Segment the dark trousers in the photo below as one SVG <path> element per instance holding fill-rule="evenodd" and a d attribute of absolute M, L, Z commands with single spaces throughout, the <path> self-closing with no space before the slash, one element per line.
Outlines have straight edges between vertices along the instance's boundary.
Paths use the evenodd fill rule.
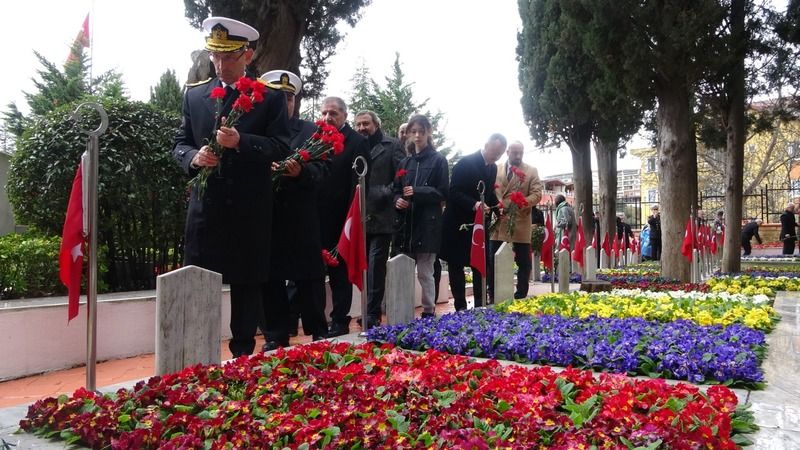
<path fill-rule="evenodd" d="M 289 300 L 286 288 L 285 280 L 276 279 L 271 280 L 267 283 L 266 294 L 264 301 L 264 315 L 266 324 L 265 337 L 265 341 L 273 341 L 281 345 L 288 345 L 289 341 Z"/>
<path fill-rule="evenodd" d="M 465 277 L 464 266 L 454 266 L 448 265 L 449 275 L 449 283 L 453 296 L 455 309 L 458 311 L 465 310 L 467 306 L 466 301 Z M 483 306 L 482 276 L 475 268 L 472 268 L 473 280 L 473 293 L 476 307 Z"/>
<path fill-rule="evenodd" d="M 744 251 L 743 256 L 747 256 L 751 254 L 752 248 L 751 243 L 749 238 L 742 237 L 741 241 L 741 245 L 742 245 Z"/>
<path fill-rule="evenodd" d="M 340 264 L 336 267 L 328 267 L 329 282 L 332 294 L 332 300 L 331 323 L 341 326 L 348 327 L 351 319 L 349 314 L 352 304 L 352 300 L 353 288 L 347 277 L 347 270 L 346 263 L 340 259 Z"/>
<path fill-rule="evenodd" d="M 368 263 L 368 299 L 367 316 L 379 320 L 381 316 L 381 306 L 383 301 L 385 290 L 386 267 L 392 235 L 390 234 L 367 234 Z"/>
<path fill-rule="evenodd" d="M 290 308 L 297 311 L 302 321 L 304 334 L 308 336 L 324 336 L 327 331 L 327 322 L 325 316 L 325 291 L 323 278 L 315 280 L 297 280 L 293 282 L 293 292 L 290 292 Z M 290 326 L 292 325 L 290 316 Z M 296 327 L 296 320 L 294 323 Z"/>
<path fill-rule="evenodd" d="M 660 261 L 661 251 L 662 249 L 661 240 L 652 240 L 652 237 L 651 239 L 652 255 L 652 259 L 656 261 Z"/>
<path fill-rule="evenodd" d="M 438 302 L 440 290 L 440 283 L 442 270 L 442 266 L 440 261 L 437 256 L 434 261 L 434 282 L 435 286 L 434 303 Z"/>
<path fill-rule="evenodd" d="M 795 238 L 786 238 L 783 242 L 783 249 L 782 254 L 785 255 L 793 255 L 795 243 L 797 239 Z"/>
<path fill-rule="evenodd" d="M 265 284 L 230 284 L 231 310 L 230 326 L 232 337 L 229 343 L 229 348 L 234 357 L 252 354 L 255 347 L 255 337 L 257 328 L 261 326 L 262 330 L 268 329 L 265 323 L 265 314 L 263 309 Z"/>
<path fill-rule="evenodd" d="M 516 288 L 514 295 L 515 299 L 524 298 L 528 296 L 530 275 L 532 268 L 531 247 L 531 243 L 512 243 L 512 247 L 514 254 L 514 260 L 518 268 Z M 488 289 L 490 298 L 494 298 L 493 284 L 494 282 L 493 278 L 494 274 L 493 270 L 494 254 L 497 252 L 504 241 L 497 241 L 493 240 L 491 243 L 492 250 L 491 257 L 487 257 L 487 267 Z M 506 299 L 498 299 L 502 301 Z"/>

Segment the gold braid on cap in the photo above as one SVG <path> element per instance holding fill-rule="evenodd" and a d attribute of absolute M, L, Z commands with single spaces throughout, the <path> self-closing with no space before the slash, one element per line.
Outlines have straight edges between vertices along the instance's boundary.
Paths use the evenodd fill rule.
<path fill-rule="evenodd" d="M 205 49 L 212 52 L 231 52 L 239 50 L 248 45 L 249 41 L 245 38 L 240 36 L 229 35 L 227 28 L 220 24 L 216 24 L 211 30 L 210 34 L 206 39 Z"/>

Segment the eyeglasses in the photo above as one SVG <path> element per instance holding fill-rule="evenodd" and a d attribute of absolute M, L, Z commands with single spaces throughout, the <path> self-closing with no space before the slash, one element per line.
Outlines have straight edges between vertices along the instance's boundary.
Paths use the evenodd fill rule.
<path fill-rule="evenodd" d="M 232 63 L 239 60 L 245 53 L 245 50 L 241 50 L 243 51 L 222 53 L 216 52 L 211 52 L 209 55 L 209 59 L 214 62 Z"/>

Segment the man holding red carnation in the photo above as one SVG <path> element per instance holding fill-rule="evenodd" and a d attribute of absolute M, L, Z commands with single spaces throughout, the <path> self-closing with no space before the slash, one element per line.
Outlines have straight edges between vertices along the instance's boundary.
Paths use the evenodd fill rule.
<path fill-rule="evenodd" d="M 364 110 L 355 114 L 355 130 L 367 139 L 370 149 L 371 164 L 369 168 L 370 180 L 366 193 L 366 222 L 368 265 L 368 310 L 366 314 L 370 328 L 381 324 L 381 305 L 383 301 L 385 289 L 386 268 L 392 236 L 394 231 L 396 214 L 393 203 L 394 196 L 393 187 L 400 161 L 405 157 L 405 152 L 398 141 L 382 132 L 380 119 L 374 111 Z"/>
<path fill-rule="evenodd" d="M 222 274 L 224 283 L 231 284 L 231 340 L 228 346 L 234 356 L 251 354 L 255 346 L 255 334 L 265 315 L 264 290 L 269 274 L 272 208 L 272 183 L 269 175 L 272 162 L 283 159 L 288 153 L 289 132 L 286 102 L 282 93 L 268 89 L 262 91 L 255 81 L 244 76 L 246 67 L 252 59 L 258 32 L 247 24 L 223 17 L 210 17 L 203 22 L 203 29 L 208 33 L 205 47 L 209 53 L 218 77 L 187 86 L 183 104 L 183 121 L 176 137 L 172 154 L 184 171 L 192 178 L 203 172 L 208 174 L 205 187 L 193 182 L 187 215 L 184 249 L 184 264 L 199 266 Z M 234 126 L 219 126 L 226 123 L 232 114 L 240 115 Z"/>
<path fill-rule="evenodd" d="M 530 274 L 532 269 L 531 254 L 531 215 L 532 207 L 538 204 L 541 198 L 543 186 L 539 178 L 537 169 L 523 162 L 524 148 L 522 142 L 516 141 L 508 145 L 506 152 L 508 160 L 499 166 L 496 181 L 495 193 L 503 207 L 503 214 L 500 219 L 500 223 L 494 229 L 491 235 L 492 249 L 490 254 L 494 254 L 503 242 L 512 243 L 515 261 L 518 267 L 516 289 L 514 295 L 515 299 L 525 298 L 528 294 Z M 487 273 L 489 292 L 493 292 L 493 274 L 490 268 Z"/>
<path fill-rule="evenodd" d="M 323 248 L 332 249 L 337 245 L 343 229 L 358 179 L 352 168 L 355 159 L 361 155 L 369 164 L 370 158 L 368 141 L 347 123 L 347 106 L 340 97 L 327 97 L 322 102 L 320 112 L 321 119 L 338 130 L 345 139 L 336 145 L 343 146 L 333 157 L 329 176 L 324 180 L 319 188 L 318 209 L 320 220 L 320 228 Z M 343 260 L 338 266 L 327 266 L 333 306 L 331 313 L 331 321 L 328 337 L 334 337 L 348 334 L 351 318 L 349 314 L 352 304 L 352 285 L 348 279 L 346 265 Z"/>

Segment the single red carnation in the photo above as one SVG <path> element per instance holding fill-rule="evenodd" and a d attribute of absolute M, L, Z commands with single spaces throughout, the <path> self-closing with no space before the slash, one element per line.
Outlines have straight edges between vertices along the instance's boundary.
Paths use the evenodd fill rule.
<path fill-rule="evenodd" d="M 298 151 L 298 153 L 303 161 L 306 162 L 310 160 L 311 158 L 310 152 L 308 150 L 302 149 Z"/>
<path fill-rule="evenodd" d="M 246 77 L 241 77 L 236 83 L 236 87 L 239 92 L 244 94 L 249 92 L 253 89 L 253 85 L 254 81 Z"/>
<path fill-rule="evenodd" d="M 249 112 L 252 108 L 253 104 L 251 100 L 248 96 L 244 95 L 240 95 L 234 103 L 233 106 L 234 109 L 238 109 L 245 112 Z"/>
<path fill-rule="evenodd" d="M 407 170 L 402 168 L 398 170 L 396 174 L 396 178 L 401 178 L 407 174 Z"/>
<path fill-rule="evenodd" d="M 344 149 L 344 145 L 343 142 L 338 142 L 333 143 L 333 147 L 334 155 L 337 155 L 342 153 Z"/>
<path fill-rule="evenodd" d="M 264 96 L 263 92 L 258 92 L 260 91 L 253 90 L 252 95 L 252 102 L 255 103 L 259 103 L 263 101 L 264 100 Z M 262 83 L 255 83 L 260 85 Z"/>
<path fill-rule="evenodd" d="M 524 195 L 520 192 L 516 191 L 511 193 L 510 198 L 509 196 L 510 201 L 517 205 L 517 207 L 521 209 L 528 206 L 528 202 Z"/>
<path fill-rule="evenodd" d="M 210 98 L 215 99 L 222 99 L 226 96 L 226 92 L 225 88 L 221 87 L 216 87 L 211 90 Z"/>

